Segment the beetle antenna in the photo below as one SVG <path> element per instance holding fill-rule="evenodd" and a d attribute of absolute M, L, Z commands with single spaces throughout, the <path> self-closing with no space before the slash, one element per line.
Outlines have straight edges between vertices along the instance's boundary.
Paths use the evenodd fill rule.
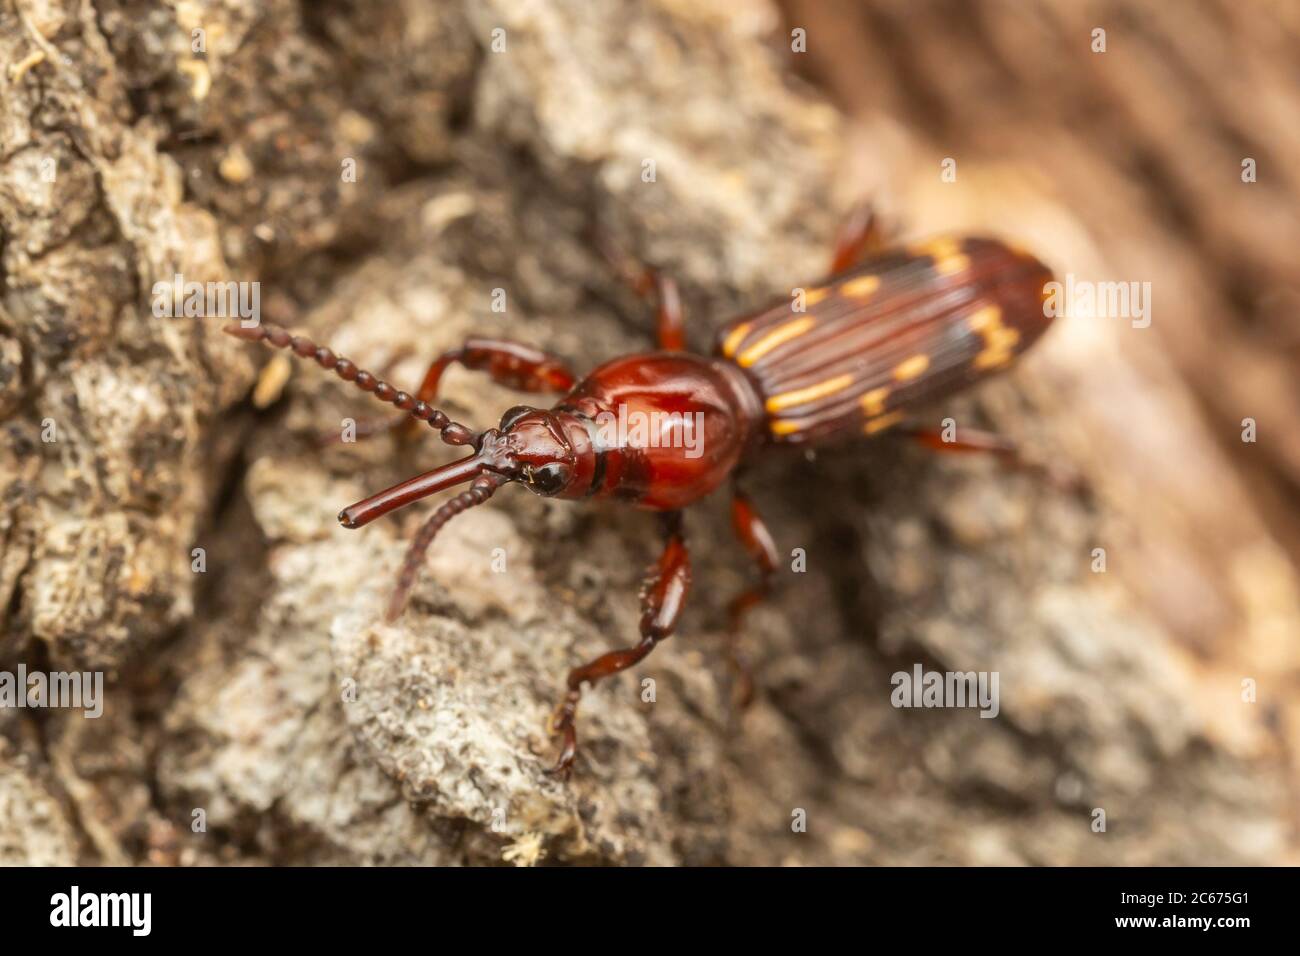
<path fill-rule="evenodd" d="M 260 324 L 250 327 L 235 323 L 223 327 L 223 331 L 233 336 L 247 341 L 262 342 L 271 347 L 290 351 L 299 358 L 313 360 L 324 369 L 334 371 L 337 376 L 385 403 L 391 404 L 420 421 L 424 421 L 439 432 L 443 441 L 452 445 L 461 446 L 475 443 L 479 436 L 468 427 L 450 420 L 446 414 L 411 395 L 398 389 L 343 357 L 303 336 L 292 335 L 284 328 L 271 324 Z"/>
<path fill-rule="evenodd" d="M 455 516 L 487 501 L 502 484 L 506 483 L 507 478 L 498 474 L 486 473 L 477 478 L 469 488 L 446 501 L 426 520 L 413 538 L 402 565 L 396 586 L 391 595 L 385 614 L 385 620 L 391 623 L 399 617 L 403 610 L 414 582 L 427 550 L 442 527 Z"/>

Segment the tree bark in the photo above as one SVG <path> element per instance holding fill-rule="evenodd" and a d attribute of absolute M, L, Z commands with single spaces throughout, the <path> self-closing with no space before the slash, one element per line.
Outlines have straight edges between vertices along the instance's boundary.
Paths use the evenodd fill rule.
<path fill-rule="evenodd" d="M 726 605 L 752 575 L 718 499 L 687 515 L 695 585 L 679 632 L 634 670 L 587 693 L 579 719 L 583 758 L 567 785 L 543 773 L 555 754 L 544 728 L 568 667 L 636 639 L 638 582 L 659 540 L 647 514 L 533 498 L 512 487 L 450 524 L 435 543 L 406 615 L 387 626 L 380 614 L 420 508 L 351 533 L 337 526 L 339 508 L 449 457 L 444 445 L 378 439 L 318 449 L 315 436 L 379 408 L 318 369 L 229 340 L 216 318 L 155 316 L 173 281 L 259 282 L 261 312 L 411 389 L 432 357 L 473 333 L 518 338 L 569 358 L 580 371 L 651 344 L 651 316 L 592 247 L 593 228 L 681 281 L 696 349 L 728 318 L 819 277 L 840 212 L 862 191 L 878 194 L 904 236 L 955 227 L 1016 233 L 1053 265 L 1102 270 L 1126 257 L 1083 231 L 1087 204 L 1001 169 L 996 149 L 959 161 L 959 192 L 898 173 L 955 128 L 974 138 L 979 118 L 942 122 L 912 107 L 917 72 L 880 72 L 881 100 L 838 112 L 788 69 L 788 31 L 807 15 L 812 51 L 839 29 L 792 3 L 784 20 L 765 0 L 364 2 L 177 4 L 11 0 L 0 8 L 0 269 L 0 412 L 2 669 L 102 669 L 108 676 L 104 717 L 0 708 L 0 812 L 0 862 L 537 864 L 1266 863 L 1294 854 L 1296 622 L 1300 605 L 1291 555 L 1231 443 L 1204 363 L 1120 328 L 1063 320 L 1017 372 L 935 412 L 1012 434 L 1037 458 L 1069 463 L 1096 491 L 1088 497 L 979 461 L 942 461 L 893 441 L 760 462 L 743 479 L 783 552 L 774 598 L 745 625 L 760 691 L 751 709 L 734 711 L 724 653 Z M 999 714 L 893 707 L 891 676 L 914 669 L 998 673 Z M 486 428 L 521 397 L 454 369 L 438 403 L 458 420 Z M 874 44 L 910 43 L 946 61 L 948 31 L 887 4 L 859 23 Z M 972 90 L 956 83 L 928 96 L 941 118 L 965 110 Z M 1192 275 L 1197 251 L 1134 265 Z M 1260 441 L 1255 471 L 1285 468 L 1289 453 Z M 1042 16 L 1068 33 L 1062 4 L 1043 4 Z M 1241 679 L 1257 680 L 1259 701 L 1242 702 Z"/>

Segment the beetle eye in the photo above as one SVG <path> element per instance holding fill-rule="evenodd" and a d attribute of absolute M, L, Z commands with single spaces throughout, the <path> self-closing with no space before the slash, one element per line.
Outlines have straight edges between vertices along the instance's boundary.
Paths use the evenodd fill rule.
<path fill-rule="evenodd" d="M 563 490 L 568 483 L 572 470 L 566 465 L 558 463 L 550 463 L 532 470 L 527 479 L 530 489 L 543 496 L 548 496 L 556 494 Z"/>
<path fill-rule="evenodd" d="M 525 405 L 519 405 L 509 409 L 503 414 L 498 428 L 503 432 L 509 430 L 518 420 L 534 410 L 533 408 Z"/>

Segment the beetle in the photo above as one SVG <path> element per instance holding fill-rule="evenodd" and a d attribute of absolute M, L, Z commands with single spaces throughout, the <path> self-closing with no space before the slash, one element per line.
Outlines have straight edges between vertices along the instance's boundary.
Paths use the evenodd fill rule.
<path fill-rule="evenodd" d="M 226 326 L 230 335 L 289 350 L 405 412 L 365 433 L 425 422 L 447 443 L 472 452 L 344 508 L 339 523 L 350 529 L 467 481 L 469 486 L 444 502 L 413 537 L 386 610 L 387 621 L 400 615 L 426 553 L 438 532 L 453 516 L 485 502 L 507 482 L 548 498 L 609 499 L 662 515 L 664 546 L 640 593 L 639 640 L 571 670 L 549 730 L 562 737 L 557 763 L 550 770 L 567 776 L 577 753 L 576 715 L 584 687 L 637 664 L 673 633 L 691 584 L 682 510 L 732 479 L 742 463 L 781 446 L 813 447 L 898 431 L 941 451 L 988 451 L 1020 463 L 1014 444 L 984 432 L 965 430 L 958 440 L 907 420 L 914 408 L 950 395 L 1004 369 L 1042 335 L 1052 320 L 1043 306 L 1052 273 L 1034 256 L 995 239 L 943 237 L 919 244 L 886 247 L 870 213 L 859 208 L 840 230 L 828 277 L 791 298 L 723 324 L 709 356 L 684 351 L 683 315 L 676 284 L 653 269 L 627 276 L 641 293 L 656 292 L 659 350 L 610 360 L 580 380 L 561 359 L 520 342 L 474 337 L 433 361 L 416 393 L 400 391 L 345 358 L 272 324 Z M 433 407 L 443 372 L 453 364 L 485 372 L 496 382 L 529 393 L 559 393 L 550 409 L 523 405 L 508 409 L 498 426 L 477 433 Z M 741 699 L 749 698 L 753 683 L 733 651 L 741 617 L 769 592 L 779 556 L 770 532 L 744 492 L 734 489 L 732 525 L 759 572 L 759 581 L 729 604 L 733 660 Z M 610 434 L 609 421 L 654 421 L 637 434 Z"/>

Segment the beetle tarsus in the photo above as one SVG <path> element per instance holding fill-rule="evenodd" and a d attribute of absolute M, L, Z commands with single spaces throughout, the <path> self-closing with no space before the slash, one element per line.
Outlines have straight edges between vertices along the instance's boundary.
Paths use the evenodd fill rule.
<path fill-rule="evenodd" d="M 669 512 L 663 515 L 667 539 L 659 560 L 646 577 L 641 593 L 642 613 L 640 624 L 641 639 L 635 646 L 608 652 L 582 666 L 572 669 L 568 676 L 566 694 L 550 719 L 552 731 L 563 735 L 562 747 L 554 771 L 567 771 L 572 765 L 577 751 L 576 716 L 584 684 L 594 684 L 601 679 L 618 673 L 640 662 L 663 640 L 672 635 L 690 587 L 689 557 L 682 532 L 680 512 Z"/>

